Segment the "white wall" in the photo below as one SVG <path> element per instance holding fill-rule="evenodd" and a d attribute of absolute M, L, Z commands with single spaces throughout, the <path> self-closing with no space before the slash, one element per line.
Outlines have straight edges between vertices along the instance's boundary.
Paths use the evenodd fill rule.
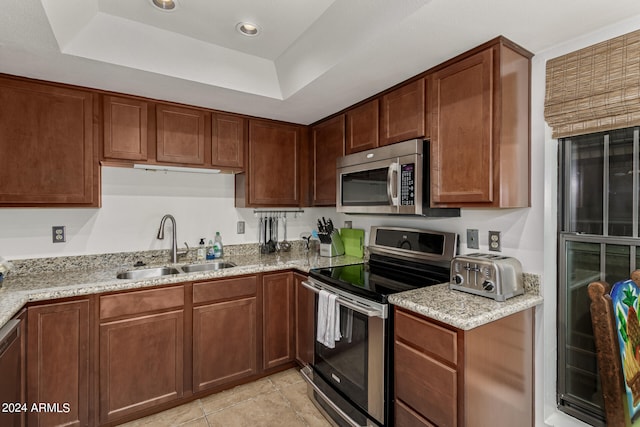
<path fill-rule="evenodd" d="M 42 209 L 38 208 L 18 209 L 0 209 L 0 255 L 10 259 L 133 251 L 168 248 L 170 242 L 155 239 L 159 224 L 163 214 L 170 213 L 176 218 L 179 245 L 196 245 L 201 237 L 212 238 L 216 231 L 220 231 L 226 244 L 257 242 L 257 220 L 252 209 L 234 209 L 234 179 L 232 175 L 213 175 L 173 172 L 152 172 L 134 169 L 102 167 L 102 209 Z M 306 208 L 297 218 L 288 214 L 288 240 L 298 239 L 301 232 L 308 232 L 314 227 L 318 216 L 332 217 L 337 226 L 342 226 L 344 220 L 351 220 L 354 226 L 368 231 L 371 225 L 404 226 L 458 232 L 463 242 L 461 249 L 465 252 L 466 228 L 480 229 L 481 250 L 488 250 L 488 230 L 502 230 L 503 253 L 515 256 L 522 260 L 526 272 L 542 273 L 541 240 L 538 232 L 542 227 L 542 157 L 535 153 L 532 163 L 537 179 L 532 183 L 534 208 L 502 210 L 463 210 L 461 218 L 441 219 L 411 218 L 392 216 L 339 215 L 331 208 Z M 66 225 L 67 243 L 52 244 L 50 227 L 55 225 Z M 236 221 L 245 221 L 245 234 L 236 234 Z"/>
<path fill-rule="evenodd" d="M 185 240 L 189 245 L 197 245 L 200 238 L 212 239 L 216 231 L 221 231 L 224 244 L 233 244 L 257 242 L 257 220 L 252 209 L 234 209 L 234 176 L 226 174 L 211 175 L 177 172 L 152 172 L 134 169 L 102 167 L 102 207 L 98 209 L 72 209 L 10 208 L 0 209 L 0 256 L 10 259 L 136 251 L 170 248 L 170 239 L 158 240 L 156 236 L 162 216 L 168 213 L 176 218 L 178 244 L 183 248 Z M 304 213 L 295 218 L 288 214 L 288 240 L 299 239 L 300 232 L 310 232 L 317 216 L 335 215 L 335 209 L 305 209 Z M 66 243 L 52 244 L 51 229 L 53 225 L 65 225 L 67 236 Z M 236 221 L 245 221 L 245 234 L 236 234 Z M 171 233 L 169 224 L 166 232 Z"/>

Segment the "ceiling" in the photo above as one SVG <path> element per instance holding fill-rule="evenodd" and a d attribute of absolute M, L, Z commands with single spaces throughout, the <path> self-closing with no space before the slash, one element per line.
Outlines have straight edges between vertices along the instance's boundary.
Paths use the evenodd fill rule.
<path fill-rule="evenodd" d="M 0 17 L 0 72 L 73 84 L 305 124 L 314 122 L 499 35 L 503 35 L 535 53 L 595 30 L 640 14 L 640 3 L 636 0 L 617 0 L 613 3 L 600 0 L 219 0 L 176 0 L 177 6 L 173 12 L 159 10 L 148 0 L 2 0 L 4 9 Z M 253 22 L 262 30 L 257 37 L 246 37 L 235 30 L 238 22 Z"/>

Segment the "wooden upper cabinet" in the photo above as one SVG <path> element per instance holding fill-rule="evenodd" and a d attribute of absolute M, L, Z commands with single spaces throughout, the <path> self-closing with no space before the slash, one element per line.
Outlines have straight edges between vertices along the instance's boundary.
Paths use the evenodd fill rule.
<path fill-rule="evenodd" d="M 98 153 L 98 126 L 93 117 L 98 111 L 97 96 L 88 91 L 54 85 L 47 85 L 19 79 L 0 78 L 0 156 L 2 163 L 0 170 L 0 206 L 100 206 L 100 187 Z"/>
<path fill-rule="evenodd" d="M 111 96 L 104 96 L 103 100 L 104 128 L 103 157 L 109 159 L 143 161 L 147 160 L 148 135 L 147 131 L 148 123 L 148 104 L 144 100 Z"/>
<path fill-rule="evenodd" d="M 376 98 L 366 103 L 347 111 L 346 114 L 346 138 L 345 153 L 349 154 L 366 150 L 378 147 L 379 143 L 379 100 Z"/>
<path fill-rule="evenodd" d="M 442 207 L 530 207 L 529 121 L 530 101 L 530 54 L 500 37 L 489 46 L 485 45 L 459 60 L 455 61 L 432 74 L 430 109 L 433 115 L 431 122 L 431 183 L 432 205 Z"/>
<path fill-rule="evenodd" d="M 316 125 L 312 128 L 313 160 L 312 158 L 314 172 L 313 181 L 312 202 L 313 206 L 335 206 L 336 202 L 336 162 L 338 158 L 344 155 L 345 135 L 345 115 L 343 114 Z"/>
<path fill-rule="evenodd" d="M 266 120 L 252 119 L 249 122 L 248 149 L 247 170 L 245 174 L 236 174 L 236 207 L 283 206 L 300 206 L 300 187 L 299 189 L 302 126 L 294 125 Z"/>
<path fill-rule="evenodd" d="M 426 128 L 425 123 L 427 118 L 425 97 L 426 91 L 426 80 L 422 78 L 413 82 L 400 87 L 382 96 L 381 101 L 380 145 L 386 145 L 415 138 L 422 138 L 426 136 Z"/>
<path fill-rule="evenodd" d="M 163 104 L 156 104 L 156 136 L 157 144 L 156 161 L 161 162 L 167 162 L 190 165 L 197 165 L 204 166 L 208 163 L 205 156 L 205 143 L 208 133 L 206 129 L 207 112 L 202 110 Z"/>
<path fill-rule="evenodd" d="M 226 114 L 215 113 L 212 117 L 212 165 L 229 168 L 244 169 L 244 153 L 246 138 L 246 131 L 247 121 L 244 117 Z"/>

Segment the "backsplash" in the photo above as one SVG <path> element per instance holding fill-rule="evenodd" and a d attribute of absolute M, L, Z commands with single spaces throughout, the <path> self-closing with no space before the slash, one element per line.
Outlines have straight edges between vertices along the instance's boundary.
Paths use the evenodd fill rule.
<path fill-rule="evenodd" d="M 32 274 L 38 274 L 50 272 L 58 272 L 62 270 L 90 270 L 98 268 L 115 267 L 132 268 L 135 264 L 140 262 L 146 265 L 170 264 L 169 249 L 165 250 L 156 250 L 132 252 L 125 252 L 102 254 L 59 257 L 23 259 L 12 260 L 13 268 L 9 274 L 15 275 Z M 255 243 L 231 245 L 224 246 L 224 255 L 222 259 L 241 256 L 259 255 L 259 246 Z M 293 240 L 290 253 L 294 255 L 304 252 L 305 244 L 304 240 Z M 187 263 L 196 262 L 196 248 L 191 248 L 185 256 L 179 258 L 178 263 Z"/>

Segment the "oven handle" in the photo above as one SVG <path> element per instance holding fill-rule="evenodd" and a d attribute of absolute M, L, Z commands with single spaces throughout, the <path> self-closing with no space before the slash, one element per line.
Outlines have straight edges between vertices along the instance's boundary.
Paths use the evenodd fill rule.
<path fill-rule="evenodd" d="M 336 302 L 340 305 L 353 310 L 364 315 L 368 317 L 377 317 L 384 318 L 383 313 L 379 310 L 371 309 L 367 309 L 367 308 L 342 299 L 340 296 L 337 296 Z M 304 287 L 318 294 L 319 294 L 321 289 L 308 282 L 305 281 L 301 282 Z"/>
<path fill-rule="evenodd" d="M 310 376 L 310 368 L 311 367 L 307 366 L 300 371 L 300 372 L 304 379 L 314 390 L 323 401 L 328 405 L 345 421 L 352 427 L 363 427 L 356 422 L 350 417 L 325 394 L 313 381 Z"/>

